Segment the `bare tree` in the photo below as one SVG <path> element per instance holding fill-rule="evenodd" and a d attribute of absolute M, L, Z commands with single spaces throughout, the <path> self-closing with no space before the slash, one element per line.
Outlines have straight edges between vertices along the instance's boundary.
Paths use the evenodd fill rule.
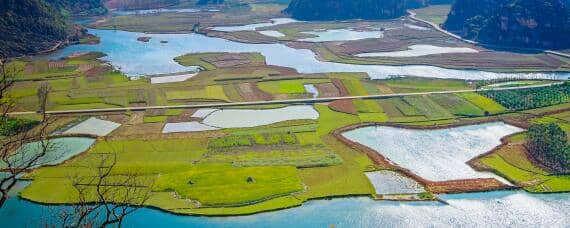
<path fill-rule="evenodd" d="M 64 210 L 60 214 L 61 225 L 67 227 L 94 227 L 121 226 L 125 217 L 133 213 L 145 205 L 151 194 L 152 181 L 134 172 L 115 174 L 113 169 L 117 163 L 116 158 L 116 153 L 99 153 L 100 160 L 96 163 L 95 167 L 90 167 L 93 173 L 88 174 L 83 173 L 70 177 L 71 182 L 74 189 L 77 194 L 77 202 L 72 205 L 70 210 Z"/>
<path fill-rule="evenodd" d="M 9 191 L 16 185 L 17 179 L 27 171 L 36 167 L 41 166 L 42 158 L 55 146 L 48 140 L 49 134 L 48 127 L 53 122 L 45 112 L 45 108 L 49 91 L 49 87 L 44 86 L 42 91 L 38 91 L 40 96 L 45 98 L 40 103 L 39 115 L 41 116 L 39 123 L 34 127 L 27 126 L 17 126 L 5 135 L 0 138 L 0 171 L 2 174 L 0 177 L 0 207 L 2 207 L 9 196 Z M 10 120 L 10 114 L 16 106 L 16 100 L 8 94 L 16 81 L 16 77 L 22 73 L 21 69 L 14 65 L 10 66 L 5 58 L 0 56 L 0 123 L 6 128 Z M 23 146 L 32 142 L 38 142 L 38 147 L 31 150 L 22 149 Z"/>

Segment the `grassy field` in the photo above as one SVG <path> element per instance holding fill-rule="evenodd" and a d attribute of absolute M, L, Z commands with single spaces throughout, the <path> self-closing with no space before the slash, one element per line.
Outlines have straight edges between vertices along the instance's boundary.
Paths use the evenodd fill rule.
<path fill-rule="evenodd" d="M 495 114 L 500 113 L 507 111 L 507 109 L 493 100 L 490 99 L 475 93 L 462 93 L 457 95 L 459 96 L 470 102 L 481 109 L 491 114 Z"/>
<path fill-rule="evenodd" d="M 294 167 L 243 167 L 241 168 L 223 165 L 199 165 L 183 172 L 166 174 L 159 177 L 153 186 L 153 190 L 158 191 L 174 191 L 180 196 L 184 198 L 198 200 L 203 206 L 230 205 L 250 204 L 253 202 L 297 192 L 302 190 L 301 182 Z"/>
<path fill-rule="evenodd" d="M 551 175 L 545 170 L 537 166 L 530 161 L 525 151 L 526 150 L 522 145 L 525 139 L 524 134 L 523 137 L 517 137 L 511 140 L 511 146 L 503 147 L 494 153 L 484 157 L 479 160 L 480 162 L 489 167 L 502 176 L 515 183 L 524 187 L 525 190 L 532 192 L 565 192 L 570 191 L 570 175 Z"/>

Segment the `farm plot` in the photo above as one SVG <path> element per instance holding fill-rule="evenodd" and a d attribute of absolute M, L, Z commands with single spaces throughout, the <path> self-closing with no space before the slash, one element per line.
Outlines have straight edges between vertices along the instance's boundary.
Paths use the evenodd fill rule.
<path fill-rule="evenodd" d="M 292 80 L 286 80 L 268 81 L 264 81 L 257 83 L 257 86 L 263 91 L 267 93 L 274 94 L 309 94 L 311 91 L 307 91 L 305 85 L 309 84 L 326 83 L 331 81 L 327 79 L 294 79 Z"/>
<path fill-rule="evenodd" d="M 441 119 L 452 118 L 453 116 L 442 107 L 437 104 L 430 99 L 425 96 L 410 96 L 408 97 L 403 97 L 402 100 L 417 110 L 423 115 L 430 119 Z"/>
<path fill-rule="evenodd" d="M 116 129 L 122 125 L 111 121 L 102 120 L 92 117 L 82 122 L 63 132 L 63 134 L 88 134 L 100 136 L 106 136 Z"/>
<path fill-rule="evenodd" d="M 157 180 L 154 187 L 154 191 L 174 191 L 181 197 L 187 199 L 197 200 L 204 206 L 216 206 L 248 204 L 252 202 L 268 200 L 269 199 L 294 193 L 302 190 L 302 184 L 294 167 L 234 167 L 227 165 L 209 165 L 198 165 L 184 172 L 173 173 L 160 176 Z"/>
<path fill-rule="evenodd" d="M 282 108 L 261 110 L 243 109 L 225 109 L 218 111 L 212 113 L 203 120 L 203 123 L 210 126 L 221 128 L 241 128 L 261 126 L 285 121 L 309 119 L 310 120 L 315 120 L 319 118 L 319 114 L 312 106 L 308 106 L 290 106 Z"/>
<path fill-rule="evenodd" d="M 459 116 L 484 116 L 484 111 L 478 107 L 462 98 L 454 94 L 438 94 L 436 95 L 430 95 L 429 98 L 433 100 L 453 114 Z"/>
<path fill-rule="evenodd" d="M 165 90 L 166 98 L 170 101 L 183 101 L 190 100 L 188 101 L 194 100 L 198 101 L 203 100 L 212 100 L 227 101 L 231 101 L 225 94 L 223 86 L 219 85 L 215 85 L 211 86 L 208 86 L 204 88 L 190 88 L 183 90 L 176 89 L 176 90 Z"/>
<path fill-rule="evenodd" d="M 462 93 L 457 95 L 459 96 L 470 102 L 483 110 L 491 114 L 495 114 L 500 113 L 507 111 L 507 109 L 493 100 L 475 93 Z"/>

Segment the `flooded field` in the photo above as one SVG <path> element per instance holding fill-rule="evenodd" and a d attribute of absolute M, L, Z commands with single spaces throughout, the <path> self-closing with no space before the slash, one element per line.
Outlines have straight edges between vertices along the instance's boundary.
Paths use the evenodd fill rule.
<path fill-rule="evenodd" d="M 404 168 L 408 169 L 422 177 L 434 181 L 440 181 L 464 179 L 485 178 L 491 177 L 501 180 L 498 176 L 488 173 L 477 172 L 465 163 L 479 155 L 487 152 L 501 144 L 500 139 L 505 136 L 522 131 L 522 129 L 502 123 L 489 123 L 485 124 L 437 130 L 416 130 L 379 126 L 362 128 L 350 131 L 343 134 L 347 138 L 373 149 Z"/>
<path fill-rule="evenodd" d="M 40 142 L 34 142 L 26 144 L 16 153 L 17 155 L 10 158 L 9 159 L 12 164 L 21 164 L 19 165 L 12 165 L 12 167 L 23 167 L 24 164 L 28 164 L 38 157 L 37 154 L 44 152 L 43 147 L 47 148 L 45 151 L 45 155 L 41 156 L 37 161 L 33 162 L 33 167 L 37 167 L 45 165 L 56 165 L 61 163 L 70 158 L 87 150 L 95 143 L 95 139 L 90 138 L 72 137 L 62 137 Z M 8 166 L 4 162 L 0 160 L 0 169 Z"/>
<path fill-rule="evenodd" d="M 478 51 L 474 49 L 470 48 L 456 47 L 442 47 L 430 45 L 413 45 L 408 47 L 408 50 L 391 52 L 378 52 L 357 54 L 356 57 L 400 57 L 398 58 L 405 57 L 415 57 L 431 55 L 439 54 L 454 53 L 477 53 Z"/>
<path fill-rule="evenodd" d="M 203 121 L 204 124 L 215 127 L 222 128 L 236 128 L 253 127 L 266 125 L 291 120 L 297 120 L 310 119 L 315 120 L 319 118 L 319 113 L 311 106 L 289 106 L 284 108 L 259 110 L 248 109 L 223 109 L 209 114 Z"/>
<path fill-rule="evenodd" d="M 300 39 L 299 41 L 312 42 L 320 42 L 343 41 L 348 41 L 365 39 L 372 38 L 381 38 L 384 34 L 380 31 L 357 31 L 349 29 L 333 29 L 335 30 L 315 31 L 306 31 L 301 33 L 311 35 L 317 37 Z"/>
<path fill-rule="evenodd" d="M 116 129 L 121 126 L 121 124 L 115 123 L 110 121 L 102 120 L 92 117 L 82 122 L 63 132 L 63 134 L 88 134 L 100 136 L 105 136 L 109 134 Z"/>
<path fill-rule="evenodd" d="M 368 178 L 374 187 L 376 194 L 413 194 L 425 192 L 425 189 L 418 183 L 412 179 L 402 175 L 396 172 L 390 171 L 378 171 L 372 172 L 365 173 Z"/>

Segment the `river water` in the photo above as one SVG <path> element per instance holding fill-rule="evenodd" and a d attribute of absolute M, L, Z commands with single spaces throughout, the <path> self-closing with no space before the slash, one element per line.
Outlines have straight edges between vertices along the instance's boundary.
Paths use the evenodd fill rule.
<path fill-rule="evenodd" d="M 194 70 L 196 67 L 184 67 L 175 62 L 172 58 L 189 53 L 214 52 L 258 52 L 266 56 L 266 64 L 293 68 L 303 73 L 350 72 L 367 72 L 372 79 L 379 79 L 394 76 L 410 76 L 440 78 L 475 79 L 485 79 L 505 77 L 543 77 L 570 78 L 570 73 L 497 73 L 473 70 L 458 70 L 422 65 L 391 66 L 383 65 L 363 65 L 347 64 L 319 61 L 311 50 L 303 49 L 296 49 L 280 44 L 247 44 L 196 34 L 146 34 L 133 32 L 93 29 L 89 32 L 101 37 L 101 43 L 94 45 L 76 45 L 70 46 L 49 55 L 50 59 L 55 59 L 67 56 L 73 53 L 95 51 L 103 52 L 108 55 L 103 58 L 129 76 L 137 76 L 163 74 Z M 148 42 L 141 42 L 136 39 L 142 36 L 148 36 L 153 38 Z M 169 41 L 163 44 L 159 41 Z"/>
<path fill-rule="evenodd" d="M 449 204 L 434 202 L 398 202 L 374 201 L 368 198 L 342 198 L 330 200 L 320 200 L 308 202 L 301 207 L 240 217 L 204 217 L 176 215 L 153 209 L 142 208 L 125 219 L 124 227 L 329 227 L 333 224 L 337 227 L 570 227 L 570 194 L 554 194 L 532 195 L 528 193 L 517 191 L 506 191 L 504 192 L 474 193 L 439 196 Z M 19 199 L 14 197 L 9 199 L 4 208 L 0 209 L 0 221 L 4 227 L 36 227 L 55 223 L 54 218 L 58 211 L 65 209 L 64 207 L 44 206 Z"/>

